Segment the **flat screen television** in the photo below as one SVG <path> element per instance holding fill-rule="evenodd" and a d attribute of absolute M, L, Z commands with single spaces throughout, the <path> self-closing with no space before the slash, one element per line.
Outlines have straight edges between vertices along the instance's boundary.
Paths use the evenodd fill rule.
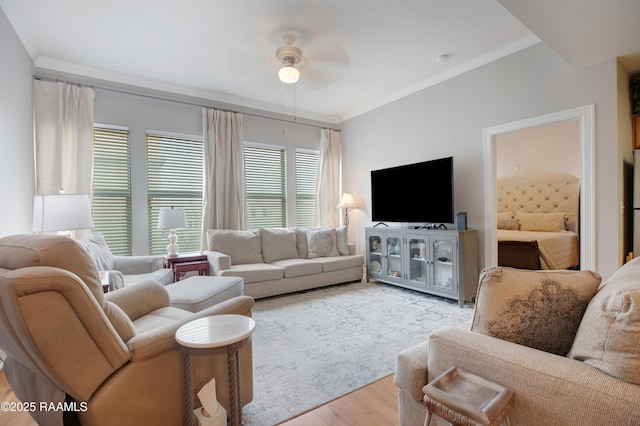
<path fill-rule="evenodd" d="M 400 222 L 437 224 L 454 223 L 453 202 L 453 157 L 427 161 L 371 171 L 372 221 L 377 222 Z"/>

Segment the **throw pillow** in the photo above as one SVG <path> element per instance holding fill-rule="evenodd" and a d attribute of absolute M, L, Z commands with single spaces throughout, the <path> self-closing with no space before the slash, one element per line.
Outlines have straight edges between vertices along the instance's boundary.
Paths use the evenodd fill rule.
<path fill-rule="evenodd" d="M 296 237 L 296 241 L 298 252 L 299 258 L 306 259 L 309 257 L 308 249 L 307 232 L 312 229 L 306 228 L 295 228 Z"/>
<path fill-rule="evenodd" d="M 347 227 L 343 227 L 336 228 L 337 244 L 337 248 L 340 255 L 349 255 L 348 240 Z"/>
<path fill-rule="evenodd" d="M 589 304 L 577 332 L 575 340 L 568 357 L 582 361 L 612 376 L 629 383 L 640 385 L 640 282 L 638 278 L 640 274 L 640 257 L 626 264 L 612 275 L 600 288 Z"/>
<path fill-rule="evenodd" d="M 106 242 L 102 233 L 95 233 L 88 238 L 78 241 L 79 245 L 89 254 L 99 271 L 108 271 L 114 269 L 114 258 Z"/>
<path fill-rule="evenodd" d="M 525 231 L 557 232 L 561 232 L 566 230 L 566 225 L 568 221 L 568 213 L 564 212 L 534 213 L 517 212 L 515 217 L 519 220 L 520 230 Z"/>
<path fill-rule="evenodd" d="M 563 356 L 569 352 L 577 330 L 588 303 L 596 292 L 601 280 L 599 275 L 590 271 L 533 271 L 499 267 L 486 269 L 481 273 L 471 328 L 472 331 L 488 335 L 508 341 Z"/>
<path fill-rule="evenodd" d="M 296 234 L 292 229 L 284 228 L 260 228 L 260 233 L 262 244 L 262 255 L 265 262 L 270 263 L 278 260 L 298 258 L 298 254 Z"/>
<path fill-rule="evenodd" d="M 307 232 L 309 258 L 325 257 L 330 256 L 339 256 L 340 254 L 337 248 L 337 239 L 336 230 L 332 227 L 327 229 L 312 230 Z"/>
<path fill-rule="evenodd" d="M 228 230 L 207 230 L 208 249 L 211 251 L 219 251 L 229 256 L 231 260 L 232 265 L 258 263 L 263 263 L 261 237 L 258 232 L 250 231 Z"/>

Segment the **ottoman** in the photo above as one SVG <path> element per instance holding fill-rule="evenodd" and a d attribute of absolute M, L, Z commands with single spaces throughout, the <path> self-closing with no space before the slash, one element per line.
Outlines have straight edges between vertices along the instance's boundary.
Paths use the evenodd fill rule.
<path fill-rule="evenodd" d="M 244 281 L 241 277 L 219 276 L 193 276 L 164 287 L 169 294 L 171 306 L 187 310 L 193 312 L 197 312 L 201 310 L 237 296 L 244 295 Z"/>

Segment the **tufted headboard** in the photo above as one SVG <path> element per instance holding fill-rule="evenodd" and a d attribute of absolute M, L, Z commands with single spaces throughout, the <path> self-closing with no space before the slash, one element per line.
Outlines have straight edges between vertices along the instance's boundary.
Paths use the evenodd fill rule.
<path fill-rule="evenodd" d="M 579 209 L 580 182 L 577 177 L 566 174 L 547 174 L 538 176 L 510 178 L 499 178 L 497 184 L 498 212 L 510 211 L 514 212 L 521 211 L 531 213 L 567 212 L 569 216 L 567 227 L 569 231 L 578 232 L 579 222 Z"/>

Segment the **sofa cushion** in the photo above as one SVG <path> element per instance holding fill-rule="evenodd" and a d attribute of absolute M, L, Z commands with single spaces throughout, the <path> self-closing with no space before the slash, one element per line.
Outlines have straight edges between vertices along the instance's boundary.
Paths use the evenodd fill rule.
<path fill-rule="evenodd" d="M 250 283 L 282 279 L 284 276 L 284 269 L 278 266 L 272 264 L 260 263 L 250 264 L 232 265 L 231 269 L 220 271 L 219 276 L 234 276 L 243 278 L 245 284 Z"/>
<path fill-rule="evenodd" d="M 332 256 L 339 256 L 340 254 L 337 247 L 337 236 L 335 228 L 328 228 L 324 229 L 319 229 L 307 231 L 306 235 L 307 235 L 309 258 Z"/>
<path fill-rule="evenodd" d="M 274 262 L 273 265 L 278 266 L 284 269 L 284 277 L 289 278 L 307 275 L 319 274 L 323 272 L 323 268 L 322 264 L 313 260 L 301 259 L 295 258 L 297 259 L 285 259 Z"/>
<path fill-rule="evenodd" d="M 323 272 L 328 272 L 341 270 L 348 269 L 355 267 L 360 267 L 364 264 L 364 259 L 362 255 L 350 255 L 346 256 L 336 256 L 317 258 L 313 259 L 313 261 L 322 264 L 322 268 Z"/>
<path fill-rule="evenodd" d="M 211 251 L 218 251 L 223 253 L 229 255 L 232 265 L 248 264 L 259 263 L 263 262 L 261 238 L 259 232 L 250 231 L 228 230 L 207 230 L 207 237 L 208 249 Z"/>
<path fill-rule="evenodd" d="M 572 347 L 568 357 L 583 361 L 604 372 L 623 381 L 640 385 L 640 258 L 636 258 L 615 272 L 600 288 L 589 304 L 579 327 Z"/>
<path fill-rule="evenodd" d="M 259 230 L 262 246 L 262 254 L 264 262 L 271 263 L 279 260 L 297 258 L 299 257 L 297 246 L 296 232 L 292 229 L 286 228 L 263 228 Z"/>
<path fill-rule="evenodd" d="M 102 233 L 95 233 L 88 238 L 78 241 L 78 243 L 91 257 L 99 271 L 107 271 L 115 269 L 114 266 L 114 257 L 107 244 Z"/>
<path fill-rule="evenodd" d="M 587 305 L 595 293 L 602 278 L 592 271 L 531 271 L 500 267 L 485 269 L 481 274 L 471 326 L 471 331 L 489 335 L 501 339 L 563 356 L 568 353 Z"/>

